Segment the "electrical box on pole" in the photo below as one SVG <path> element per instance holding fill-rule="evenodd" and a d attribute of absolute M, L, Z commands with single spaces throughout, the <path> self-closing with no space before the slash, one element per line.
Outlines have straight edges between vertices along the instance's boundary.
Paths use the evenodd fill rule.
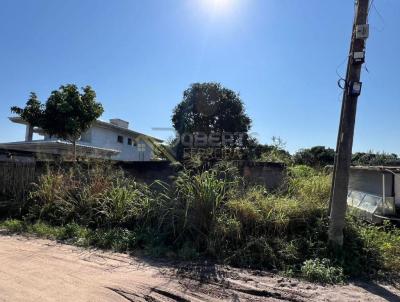
<path fill-rule="evenodd" d="M 355 64 L 361 64 L 365 63 L 365 51 L 360 51 L 362 52 L 353 52 L 351 57 L 352 59 L 352 63 Z"/>
<path fill-rule="evenodd" d="M 360 25 L 356 25 L 356 29 L 355 38 L 357 39 L 361 39 L 365 40 L 368 39 L 369 35 L 369 25 L 367 24 L 358 24 Z"/>

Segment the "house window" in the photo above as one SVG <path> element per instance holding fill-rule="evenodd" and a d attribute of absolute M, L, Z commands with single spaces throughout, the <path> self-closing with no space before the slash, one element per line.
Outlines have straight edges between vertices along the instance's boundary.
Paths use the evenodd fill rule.
<path fill-rule="evenodd" d="M 143 143 L 139 143 L 137 146 L 139 152 L 145 152 L 146 148 L 146 145 Z"/>
<path fill-rule="evenodd" d="M 130 145 L 132 145 L 132 139 L 130 138 L 127 139 L 127 144 Z"/>
<path fill-rule="evenodd" d="M 123 136 L 119 135 L 118 134 L 117 141 L 119 143 L 123 143 Z"/>

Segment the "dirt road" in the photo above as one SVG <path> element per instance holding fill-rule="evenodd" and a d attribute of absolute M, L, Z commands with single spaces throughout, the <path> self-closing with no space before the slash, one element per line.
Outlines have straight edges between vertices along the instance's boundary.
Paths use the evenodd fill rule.
<path fill-rule="evenodd" d="M 147 301 L 151 302 L 162 301 L 400 301 L 399 291 L 389 287 L 367 284 L 324 287 L 294 280 L 285 279 L 266 273 L 244 271 L 227 267 L 183 265 L 178 267 L 170 263 L 152 262 L 124 254 L 113 253 L 83 249 L 47 240 L 16 236 L 0 235 L 0 301 Z"/>

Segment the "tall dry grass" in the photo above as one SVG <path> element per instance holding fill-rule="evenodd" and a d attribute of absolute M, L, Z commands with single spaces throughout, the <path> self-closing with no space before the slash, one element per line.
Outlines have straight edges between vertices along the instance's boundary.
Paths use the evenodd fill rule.
<path fill-rule="evenodd" d="M 343 272 L 349 276 L 375 275 L 382 269 L 386 272 L 399 267 L 399 258 L 396 253 L 400 248 L 400 236 L 396 230 L 378 229 L 349 221 L 346 231 L 346 245 L 343 255 L 336 255 L 329 249 L 327 237 L 327 205 L 330 189 L 330 175 L 304 166 L 290 167 L 284 191 L 272 193 L 261 187 L 248 187 L 235 168 L 227 163 L 221 163 L 209 168 L 198 166 L 194 169 L 183 169 L 171 185 L 159 182 L 147 186 L 125 176 L 123 172 L 106 165 L 94 165 L 84 168 L 76 166 L 66 169 L 49 169 L 38 181 L 31 192 L 26 216 L 29 221 L 40 221 L 56 225 L 65 237 L 72 227 L 73 234 L 87 234 L 84 241 L 100 247 L 111 247 L 119 250 L 141 247 L 147 253 L 159 256 L 168 254 L 185 259 L 208 257 L 221 262 L 239 266 L 277 269 L 289 274 L 295 272 L 308 278 L 323 276 L 328 280 L 337 280 L 331 275 L 335 272 Z M 42 230 L 47 228 L 40 224 L 38 228 Z"/>
<path fill-rule="evenodd" d="M 57 224 L 63 224 L 74 222 L 87 226 L 98 227 L 130 226 L 136 222 L 145 220 L 148 213 L 147 209 L 153 194 L 147 185 L 138 183 L 132 179 L 125 177 L 123 172 L 104 164 L 97 164 L 89 168 L 76 165 L 66 169 L 49 168 L 47 172 L 41 176 L 31 191 L 27 210 L 29 218 L 45 220 Z"/>

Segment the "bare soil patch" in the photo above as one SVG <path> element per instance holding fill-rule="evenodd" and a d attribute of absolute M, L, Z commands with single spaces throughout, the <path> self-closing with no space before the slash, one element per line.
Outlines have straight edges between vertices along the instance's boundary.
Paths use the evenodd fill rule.
<path fill-rule="evenodd" d="M 229 267 L 206 264 L 202 265 L 154 261 L 124 254 L 84 249 L 48 240 L 18 236 L 0 235 L 0 301 L 146 301 L 150 302 L 165 301 L 331 301 L 400 301 L 400 291 L 391 286 L 369 283 L 353 283 L 343 286 L 323 286 L 281 277 L 267 272 L 242 270 Z"/>

